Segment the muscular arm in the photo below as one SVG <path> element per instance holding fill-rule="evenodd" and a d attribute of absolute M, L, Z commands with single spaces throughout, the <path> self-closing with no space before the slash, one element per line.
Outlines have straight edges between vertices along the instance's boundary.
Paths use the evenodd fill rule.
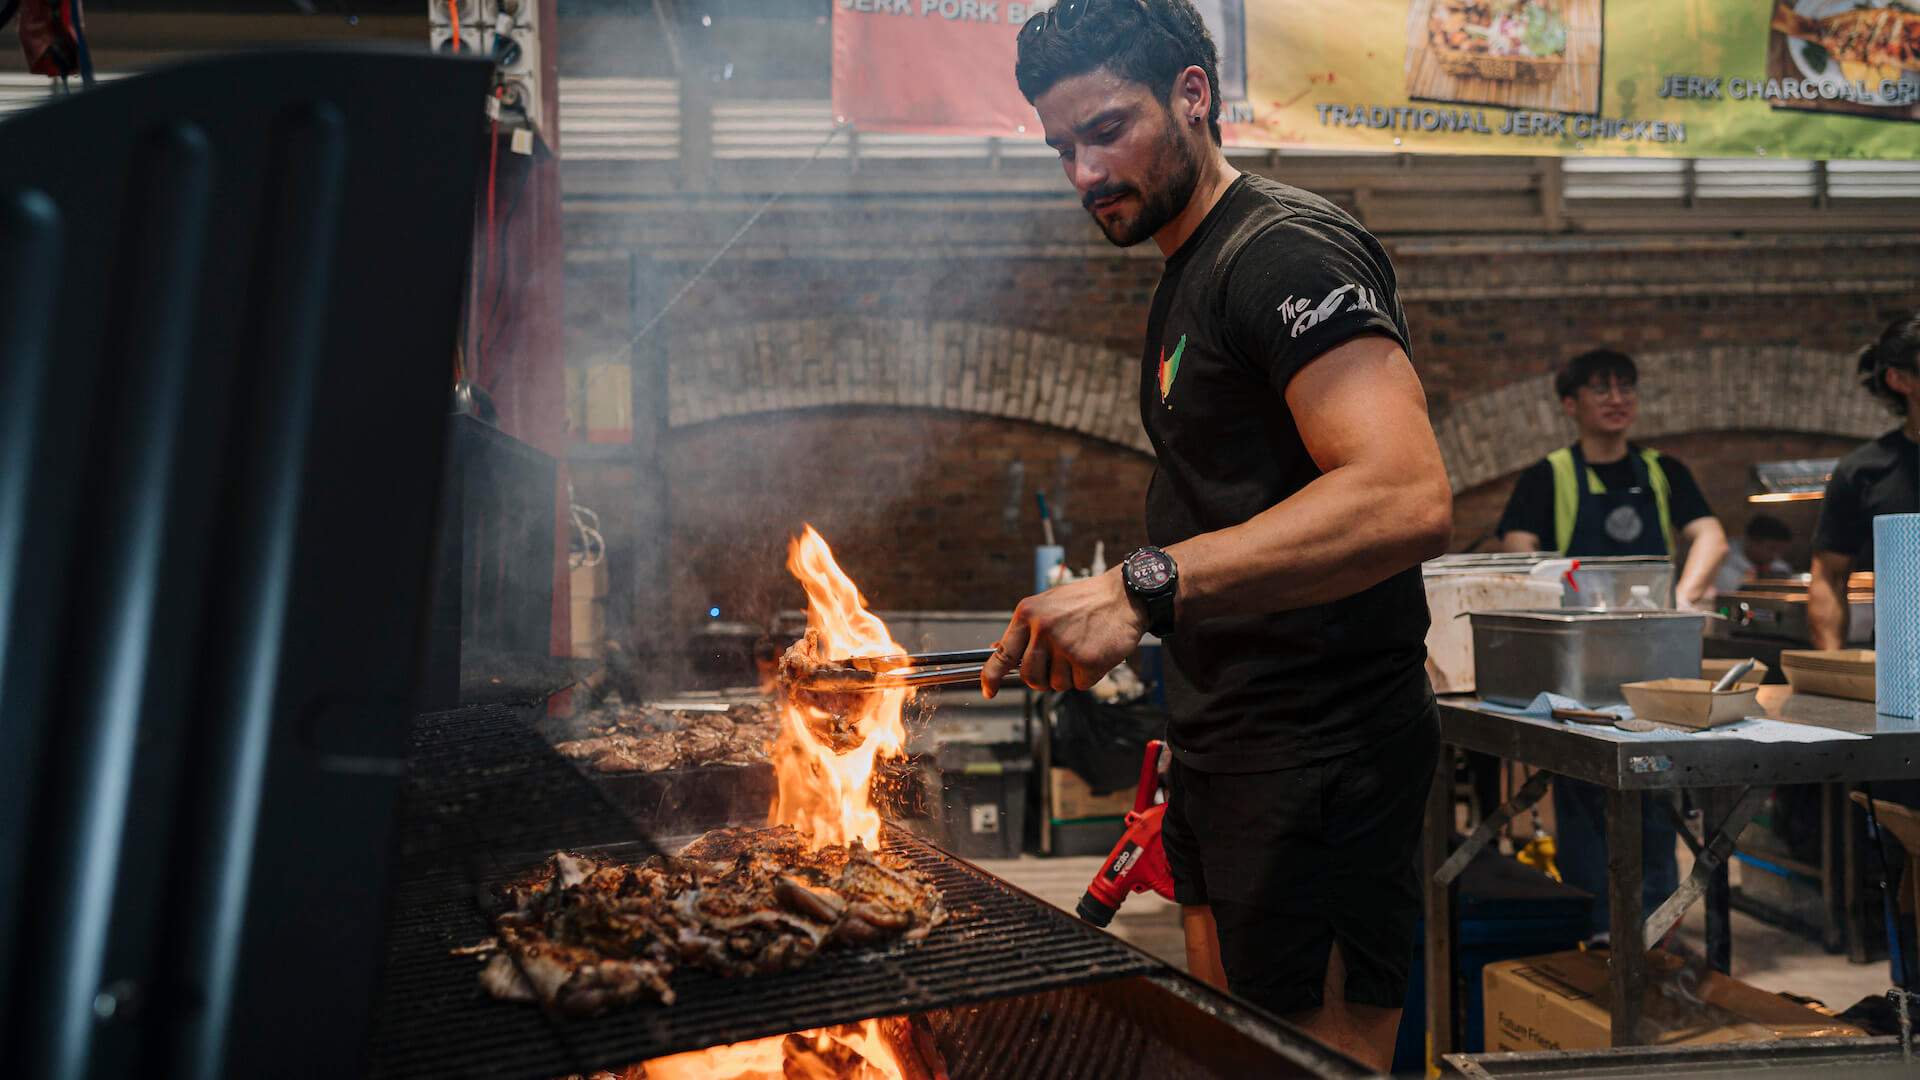
<path fill-rule="evenodd" d="M 1676 588 L 1676 597 L 1681 607 L 1696 607 L 1704 602 L 1729 548 L 1724 529 L 1717 518 L 1709 516 L 1695 519 L 1681 530 L 1689 545 L 1689 551 Z"/>
<path fill-rule="evenodd" d="M 1428 418 L 1424 393 L 1408 358 L 1396 343 L 1379 335 L 1350 340 L 1305 367 L 1287 384 L 1286 397 L 1306 448 L 1323 474 L 1290 498 L 1241 524 L 1168 547 L 1180 569 L 1177 622 L 1298 608 L 1348 597 L 1444 551 L 1452 529 L 1452 492 Z"/>
<path fill-rule="evenodd" d="M 1451 495 L 1417 376 L 1401 347 L 1385 337 L 1367 336 L 1346 342 L 1317 358 L 1289 382 L 1286 395 L 1306 448 L 1323 474 L 1296 494 L 1244 523 L 1170 546 L 1180 577 L 1176 623 L 1187 624 L 1212 617 L 1304 607 L 1349 596 L 1443 551 L 1451 533 Z M 1135 648 L 1146 625 L 1144 613 L 1127 597 L 1117 568 L 1097 578 L 1069 583 L 1021 601 L 982 674 L 983 694 L 992 698 L 1005 671 L 1017 664 L 1021 680 L 1036 689 L 1088 688 Z"/>
<path fill-rule="evenodd" d="M 1845 648 L 1848 621 L 1847 604 L 1848 581 L 1854 560 L 1851 556 L 1828 551 L 1815 551 L 1809 585 L 1809 616 L 1810 634 L 1814 648 L 1824 650 Z"/>

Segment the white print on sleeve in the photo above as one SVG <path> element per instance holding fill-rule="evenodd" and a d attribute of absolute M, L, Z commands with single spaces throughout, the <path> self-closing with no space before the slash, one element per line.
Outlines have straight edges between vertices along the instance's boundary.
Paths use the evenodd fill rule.
<path fill-rule="evenodd" d="M 1373 291 L 1365 287 L 1348 284 L 1334 289 L 1316 305 L 1309 306 L 1309 301 L 1290 296 L 1276 309 L 1287 319 L 1292 319 L 1291 336 L 1297 338 L 1308 330 L 1345 311 L 1364 311 L 1384 314 Z M 1351 295 L 1352 304 L 1346 304 Z"/>

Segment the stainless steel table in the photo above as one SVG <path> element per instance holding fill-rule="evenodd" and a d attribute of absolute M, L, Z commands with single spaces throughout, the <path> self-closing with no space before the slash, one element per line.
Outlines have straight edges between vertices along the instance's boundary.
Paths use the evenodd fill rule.
<path fill-rule="evenodd" d="M 1592 782 L 1606 789 L 1612 963 L 1610 970 L 1613 1045 L 1641 1045 L 1639 1029 L 1647 978 L 1646 941 L 1664 934 L 1694 900 L 1707 900 L 1708 959 L 1725 972 L 1730 962 L 1726 863 L 1739 833 L 1773 785 L 1869 781 L 1920 777 L 1920 721 L 1877 716 L 1872 704 L 1793 693 L 1788 686 L 1764 686 L 1759 704 L 1774 719 L 1865 735 L 1867 739 L 1820 743 L 1764 743 L 1663 732 L 1642 735 L 1491 711 L 1470 695 L 1440 698 L 1442 754 L 1429 801 L 1423 848 L 1428 1026 L 1432 1061 L 1460 1049 L 1454 981 L 1452 880 L 1499 828 L 1546 792 L 1548 772 Z M 1642 791 L 1676 791 L 1699 790 L 1706 809 L 1706 840 L 1697 851 L 1694 871 L 1667 902 L 1643 922 L 1641 858 Z M 1454 833 L 1452 747 L 1487 753 L 1545 770 L 1477 828 L 1461 850 L 1449 853 L 1449 840 Z"/>

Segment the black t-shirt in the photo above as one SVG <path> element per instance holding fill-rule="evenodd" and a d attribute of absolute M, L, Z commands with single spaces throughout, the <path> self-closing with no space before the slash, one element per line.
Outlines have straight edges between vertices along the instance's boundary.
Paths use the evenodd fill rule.
<path fill-rule="evenodd" d="M 1529 532 L 1539 537 L 1543 546 L 1549 548 L 1555 543 L 1554 481 L 1550 463 L 1544 458 L 1520 473 L 1497 528 L 1500 537 L 1517 530 Z M 1713 515 L 1710 506 L 1689 469 L 1677 458 L 1661 453 L 1660 464 L 1669 482 L 1671 523 L 1676 533 L 1695 520 Z M 1628 456 L 1618 461 L 1590 466 L 1608 491 L 1627 491 L 1638 484 L 1633 458 L 1641 452 L 1641 447 L 1630 445 Z"/>
<path fill-rule="evenodd" d="M 1874 569 L 1872 520 L 1875 516 L 1920 512 L 1920 446 L 1897 429 L 1853 451 L 1839 462 L 1827 487 L 1815 536 L 1814 549 L 1852 556 L 1856 572 Z"/>
<path fill-rule="evenodd" d="M 1291 378 L 1314 358 L 1359 335 L 1382 334 L 1406 346 L 1408 335 L 1391 265 L 1380 245 L 1352 218 L 1318 196 L 1262 178 L 1244 175 L 1236 180 L 1186 243 L 1169 258 L 1151 310 L 1139 392 L 1142 420 L 1159 458 L 1146 503 L 1149 536 L 1160 547 L 1241 523 L 1289 498 L 1321 474 L 1302 442 L 1283 393 Z M 1418 566 L 1349 598 L 1308 608 L 1182 625 L 1168 642 L 1170 741 L 1184 763 L 1202 771 L 1241 772 L 1283 768 L 1350 752 L 1417 720 L 1432 698 L 1424 667 L 1428 612 Z"/>

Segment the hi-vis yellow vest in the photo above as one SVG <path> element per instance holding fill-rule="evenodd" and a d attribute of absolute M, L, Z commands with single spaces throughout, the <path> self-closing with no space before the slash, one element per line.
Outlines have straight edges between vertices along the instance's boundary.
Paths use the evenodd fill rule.
<path fill-rule="evenodd" d="M 1551 452 L 1547 457 L 1553 474 L 1555 522 L 1555 549 L 1564 555 L 1572 540 L 1581 497 L 1572 447 L 1564 447 Z M 1655 449 L 1641 449 L 1639 453 L 1647 468 L 1659 515 L 1662 532 L 1670 556 L 1674 550 L 1670 503 L 1671 491 L 1669 481 L 1660 463 L 1660 455 Z M 1593 494 L 1605 494 L 1606 488 L 1592 468 L 1588 466 L 1586 473 L 1587 490 Z"/>

